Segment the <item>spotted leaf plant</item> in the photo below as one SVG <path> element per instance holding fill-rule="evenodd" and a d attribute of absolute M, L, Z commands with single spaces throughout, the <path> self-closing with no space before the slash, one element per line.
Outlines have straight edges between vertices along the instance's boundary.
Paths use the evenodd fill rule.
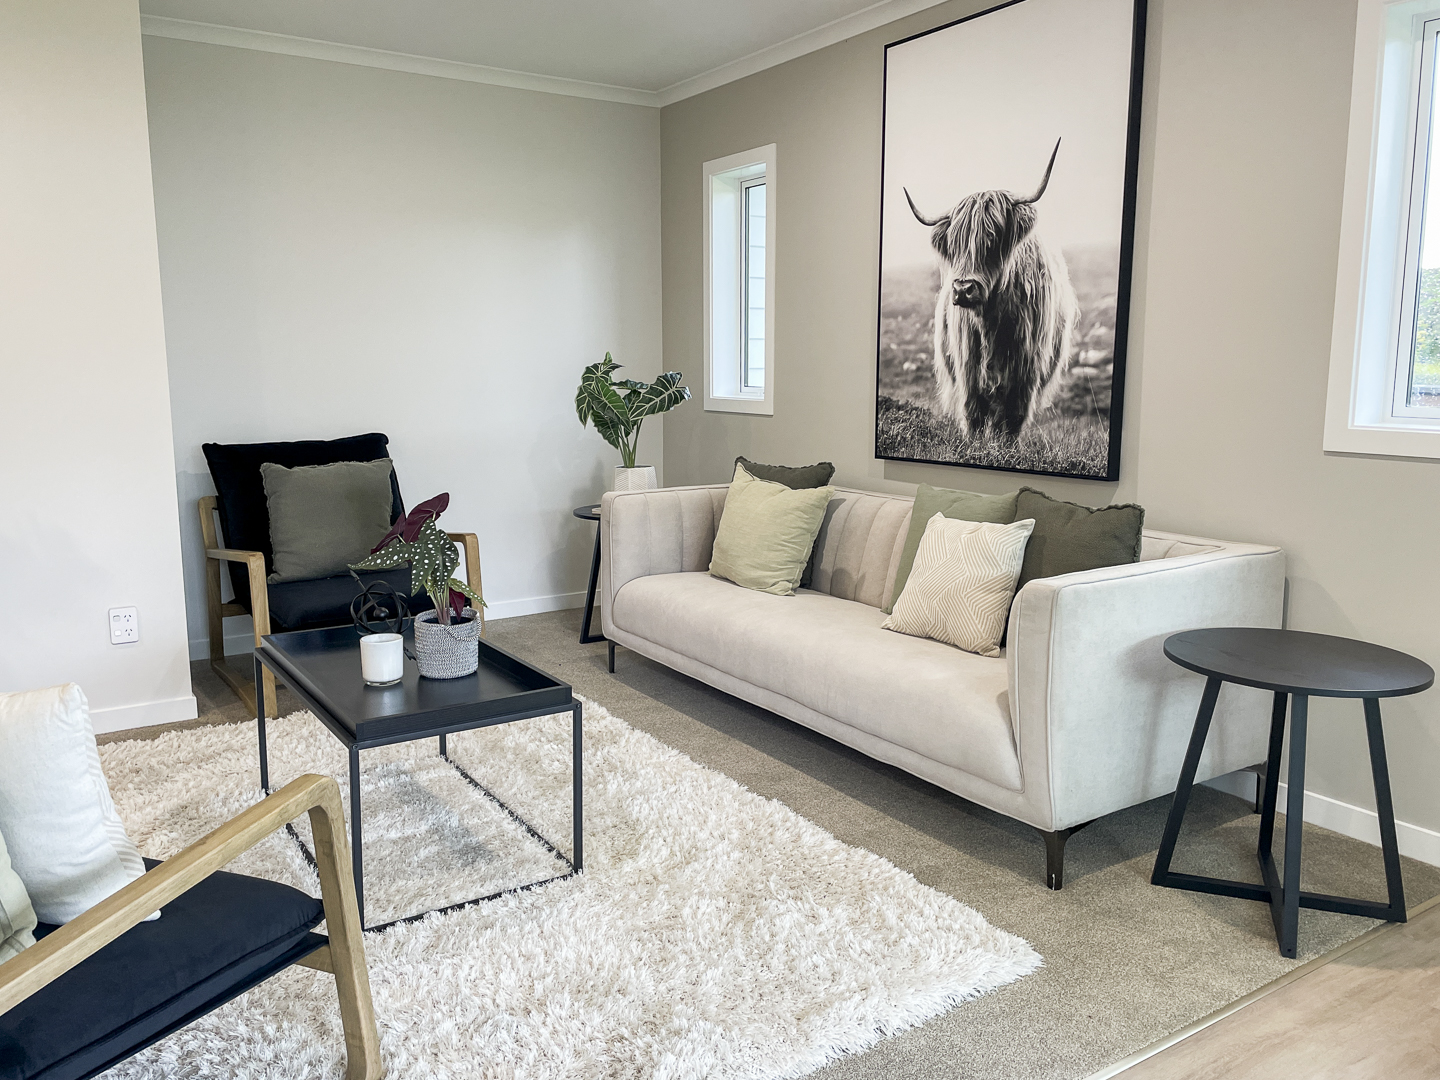
<path fill-rule="evenodd" d="M 678 372 L 661 373 L 652 384 L 630 379 L 615 381 L 611 374 L 621 367 L 607 351 L 604 360 L 584 368 L 575 401 L 576 412 L 583 427 L 588 421 L 608 443 L 620 451 L 623 468 L 635 468 L 639 434 L 644 418 L 667 412 L 690 398 L 689 388 L 679 385 L 682 375 Z"/>
<path fill-rule="evenodd" d="M 478 608 L 485 606 L 484 599 L 467 584 L 453 575 L 460 562 L 454 543 L 437 525 L 437 519 L 448 506 L 449 493 L 443 493 L 416 506 L 405 517 L 396 521 L 366 559 L 349 567 L 353 570 L 385 570 L 408 565 L 411 571 L 412 593 L 417 595 L 423 591 L 434 601 L 439 624 L 447 625 L 461 616 L 468 600 Z"/>

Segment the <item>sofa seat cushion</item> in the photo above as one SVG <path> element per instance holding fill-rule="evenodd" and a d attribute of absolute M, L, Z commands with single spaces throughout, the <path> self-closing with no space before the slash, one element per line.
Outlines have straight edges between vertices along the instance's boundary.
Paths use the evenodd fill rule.
<path fill-rule="evenodd" d="M 284 884 L 218 871 L 164 907 L 162 919 L 137 925 L 0 1017 L 0 1080 L 66 1080 L 83 1077 L 140 1049 L 181 1022 L 225 1001 L 325 940 L 308 932 L 323 918 L 322 902 Z M 42 925 L 37 937 L 56 928 Z"/>
<path fill-rule="evenodd" d="M 352 624 L 351 603 L 361 590 L 350 573 L 320 578 L 270 584 L 268 591 L 272 629 L 276 632 L 302 630 Z M 411 576 L 407 568 L 378 572 L 363 572 L 358 575 L 367 586 L 378 581 L 384 581 L 403 597 L 412 614 L 433 609 L 433 603 L 425 593 L 411 595 Z"/>
<path fill-rule="evenodd" d="M 1011 790 L 1021 790 L 1021 781 L 1009 710 L 1007 661 L 967 653 L 936 641 L 910 637 L 881 629 L 886 615 L 876 607 L 808 590 L 784 597 L 748 590 L 707 574 L 691 572 L 640 577 L 627 582 L 614 597 L 611 619 L 616 627 L 865 732 Z"/>

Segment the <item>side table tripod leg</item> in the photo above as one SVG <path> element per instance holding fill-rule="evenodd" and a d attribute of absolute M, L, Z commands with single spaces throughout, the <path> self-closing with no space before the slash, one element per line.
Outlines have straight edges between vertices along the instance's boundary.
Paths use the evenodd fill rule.
<path fill-rule="evenodd" d="M 1172 805 L 1156 860 L 1151 880 L 1153 885 L 1165 885 L 1196 773 L 1220 690 L 1221 680 L 1211 676 L 1206 683 Z"/>
<path fill-rule="evenodd" d="M 572 793 L 573 865 L 576 872 L 583 869 L 583 705 L 576 700 L 572 709 Z"/>
<path fill-rule="evenodd" d="M 1297 957 L 1301 857 L 1303 830 L 1304 788 L 1308 708 L 1308 696 L 1297 694 L 1292 699 L 1290 725 L 1291 731 L 1287 799 L 1287 813 L 1282 894 L 1277 928 L 1281 955 L 1290 958 Z"/>
<path fill-rule="evenodd" d="M 1288 695 L 1283 692 L 1275 692 L 1269 743 L 1265 775 L 1263 779 L 1263 795 L 1261 801 L 1261 819 L 1257 854 L 1263 862 L 1271 855 L 1278 794 L 1278 785 L 1284 737 Z"/>
<path fill-rule="evenodd" d="M 1364 707 L 1385 872 L 1390 913 L 1388 921 L 1405 922 L 1407 917 L 1390 785 L 1379 702 L 1376 698 L 1365 698 Z"/>
<path fill-rule="evenodd" d="M 266 733 L 266 712 L 264 694 L 257 694 L 257 722 L 260 781 L 262 791 L 269 795 L 268 757 Z M 257 687 L 262 685 L 263 665 L 257 653 L 254 659 L 255 683 Z"/>

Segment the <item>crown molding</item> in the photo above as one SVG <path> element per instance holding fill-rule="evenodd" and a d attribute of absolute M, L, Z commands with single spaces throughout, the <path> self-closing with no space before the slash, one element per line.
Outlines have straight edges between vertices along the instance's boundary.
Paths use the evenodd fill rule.
<path fill-rule="evenodd" d="M 881 0 L 868 7 L 796 36 L 662 89 L 656 95 L 662 107 L 708 91 L 880 27 L 938 5 L 947 0 Z"/>
<path fill-rule="evenodd" d="M 141 15 L 141 30 L 144 35 L 309 58 L 457 80 L 598 100 L 659 107 L 659 94 L 652 91 L 594 83 L 301 37 L 158 16 Z"/>
<path fill-rule="evenodd" d="M 477 83 L 658 108 L 689 98 L 938 5 L 945 0 L 882 0 L 857 12 L 656 91 L 570 79 L 269 32 L 152 15 L 140 15 L 143 35 L 267 52 Z"/>

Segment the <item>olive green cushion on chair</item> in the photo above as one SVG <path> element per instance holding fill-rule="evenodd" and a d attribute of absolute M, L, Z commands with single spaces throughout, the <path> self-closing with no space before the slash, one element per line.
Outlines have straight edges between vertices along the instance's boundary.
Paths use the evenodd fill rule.
<path fill-rule="evenodd" d="M 24 884 L 12 868 L 3 835 L 0 835 L 0 964 L 36 942 L 33 933 L 37 925 L 37 919 Z"/>
<path fill-rule="evenodd" d="M 835 467 L 832 462 L 824 461 L 811 465 L 798 467 L 757 463 L 738 455 L 734 465 L 741 466 L 754 478 L 779 483 L 792 489 L 807 489 L 818 488 L 829 484 L 835 472 Z M 812 584 L 814 569 L 813 548 L 799 583 L 800 588 L 809 588 Z"/>
<path fill-rule="evenodd" d="M 267 462 L 260 466 L 267 501 L 274 570 L 266 579 L 271 583 L 313 579 L 346 573 L 348 565 L 362 560 L 390 528 L 392 515 L 391 458 L 362 462 L 348 462 L 291 468 Z"/>
<path fill-rule="evenodd" d="M 1054 499 L 1040 491 L 1025 487 L 1018 492 L 1016 518 L 1034 518 L 1035 527 L 1028 543 L 1017 589 L 1034 579 L 1136 562 L 1140 557 L 1145 509 L 1137 504 L 1119 504 L 1096 508 Z"/>
<path fill-rule="evenodd" d="M 950 519 L 995 524 L 1009 524 L 1017 519 L 1017 492 L 993 495 L 950 489 L 938 488 L 922 483 L 917 490 L 908 533 L 899 560 L 894 584 L 887 605 L 881 610 L 891 614 L 911 572 L 917 551 L 929 521 L 937 512 Z"/>
<path fill-rule="evenodd" d="M 754 478 L 743 465 L 737 464 L 716 534 L 708 572 L 747 588 L 779 595 L 792 595 L 800 580 L 833 493 L 831 486 L 794 490 L 782 484 Z"/>

